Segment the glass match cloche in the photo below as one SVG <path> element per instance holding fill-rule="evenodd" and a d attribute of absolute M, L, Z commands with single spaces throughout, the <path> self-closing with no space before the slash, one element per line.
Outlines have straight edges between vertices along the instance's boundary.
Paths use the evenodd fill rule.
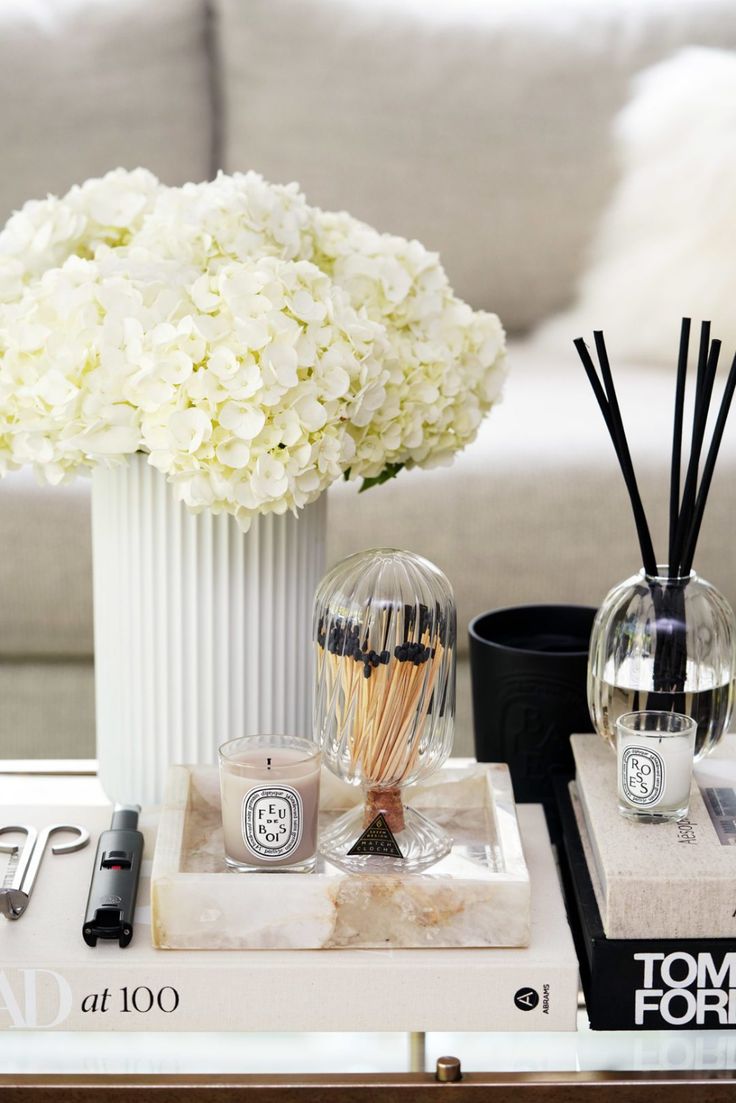
<path fill-rule="evenodd" d="M 315 598 L 314 641 L 316 651 L 315 736 L 322 745 L 324 764 L 339 778 L 364 788 L 364 804 L 340 817 L 324 833 L 319 846 L 327 860 L 351 871 L 402 872 L 424 868 L 449 853 L 453 841 L 443 829 L 403 803 L 405 789 L 439 769 L 450 753 L 454 733 L 456 616 L 452 587 L 443 573 L 426 559 L 406 551 L 379 549 L 352 555 L 332 570 L 320 584 Z"/>

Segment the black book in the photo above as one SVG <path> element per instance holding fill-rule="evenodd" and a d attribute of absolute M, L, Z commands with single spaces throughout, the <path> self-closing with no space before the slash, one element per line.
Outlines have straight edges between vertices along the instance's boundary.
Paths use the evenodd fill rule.
<path fill-rule="evenodd" d="M 575 942 L 591 1028 L 596 1030 L 719 1029 L 736 1026 L 736 940 L 728 938 L 610 939 L 605 934 L 586 852 L 583 818 L 575 813 L 575 784 L 559 779 L 556 783 L 556 795 L 562 828 L 559 856 L 569 922 Z M 733 904 L 736 909 L 736 885 Z"/>

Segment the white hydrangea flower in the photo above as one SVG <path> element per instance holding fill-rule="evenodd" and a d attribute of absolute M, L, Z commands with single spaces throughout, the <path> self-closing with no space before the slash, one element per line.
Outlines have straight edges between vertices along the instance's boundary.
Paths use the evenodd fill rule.
<path fill-rule="evenodd" d="M 20 293 L 24 283 L 49 269 L 60 265 L 71 255 L 92 256 L 100 245 L 123 245 L 139 230 L 161 187 L 155 176 L 146 170 L 140 168 L 131 172 L 121 169 L 111 171 L 102 178 L 89 180 L 80 186 L 75 186 L 61 199 L 51 196 L 44 200 L 31 200 L 10 218 L 0 234 L 0 301 L 13 301 Z"/>
<path fill-rule="evenodd" d="M 343 213 L 315 212 L 315 260 L 347 292 L 353 305 L 384 325 L 391 350 L 389 357 L 390 378 L 380 401 L 364 410 L 353 420 L 357 454 L 350 470 L 351 476 L 375 478 L 388 468 L 427 466 L 449 461 L 452 455 L 473 440 L 483 416 L 499 396 L 505 373 L 505 335 L 496 315 L 474 311 L 453 295 L 437 255 L 426 250 L 419 242 L 381 233 Z"/>
<path fill-rule="evenodd" d="M 311 259 L 311 211 L 296 184 L 277 186 L 267 184 L 259 174 L 250 173 L 230 175 L 219 173 L 214 181 L 198 184 L 189 183 L 180 188 L 160 188 L 156 202 L 136 238 L 139 243 L 160 255 L 184 259 L 210 270 L 221 259 L 242 260 L 267 255 L 288 259 Z"/>
<path fill-rule="evenodd" d="M 343 475 L 374 479 L 405 466 L 442 464 L 473 438 L 484 415 L 500 394 L 504 369 L 504 333 L 496 316 L 475 312 L 454 297 L 437 257 L 418 243 L 379 233 L 345 214 L 328 214 L 309 207 L 296 186 L 272 187 L 256 174 L 220 176 L 210 183 L 168 189 L 142 169 L 129 173 L 119 170 L 75 188 L 62 198 L 29 203 L 0 232 L 0 473 L 27 464 L 52 483 L 68 478 L 75 472 L 143 449 L 190 509 L 232 513 L 244 529 L 258 513 L 297 511 Z"/>

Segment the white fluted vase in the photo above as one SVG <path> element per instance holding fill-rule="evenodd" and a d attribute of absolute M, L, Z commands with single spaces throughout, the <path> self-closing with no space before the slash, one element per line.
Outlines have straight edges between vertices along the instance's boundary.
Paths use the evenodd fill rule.
<path fill-rule="evenodd" d="M 192 514 L 175 499 L 170 484 L 138 454 L 127 465 L 94 471 L 92 501 L 97 752 L 100 779 L 109 798 L 118 802 L 159 803 L 170 763 L 214 763 L 218 744 L 244 734 L 311 734 L 312 649 L 310 644 L 313 597 L 324 571 L 326 503 L 324 495 L 298 515 L 259 516 L 244 534 L 230 515 Z"/>

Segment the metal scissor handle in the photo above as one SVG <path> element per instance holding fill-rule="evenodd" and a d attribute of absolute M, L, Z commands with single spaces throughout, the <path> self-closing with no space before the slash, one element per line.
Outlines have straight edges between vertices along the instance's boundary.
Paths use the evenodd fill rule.
<path fill-rule="evenodd" d="M 22 885 L 37 842 L 38 832 L 35 827 L 24 825 L 7 825 L 0 828 L 0 834 L 20 833 L 26 836 L 22 847 L 18 844 L 0 843 L 0 851 L 12 855 L 19 854 L 18 861 L 12 879 L 4 881 L 0 891 L 0 914 L 4 914 L 9 919 L 17 919 L 24 913 L 28 902 L 28 895 L 22 891 Z"/>
<path fill-rule="evenodd" d="M 39 832 L 35 828 L 26 826 L 9 826 L 0 828 L 0 834 L 15 832 L 24 833 L 27 837 L 20 855 L 18 866 L 11 884 L 0 889 L 0 912 L 10 919 L 20 918 L 27 908 L 50 835 L 63 831 L 76 833 L 77 838 L 71 842 L 57 844 L 52 847 L 52 854 L 70 853 L 80 850 L 88 844 L 90 836 L 86 829 L 77 825 L 53 824 L 45 827 Z M 0 851 L 14 854 L 20 849 L 17 844 L 0 844 Z"/>

